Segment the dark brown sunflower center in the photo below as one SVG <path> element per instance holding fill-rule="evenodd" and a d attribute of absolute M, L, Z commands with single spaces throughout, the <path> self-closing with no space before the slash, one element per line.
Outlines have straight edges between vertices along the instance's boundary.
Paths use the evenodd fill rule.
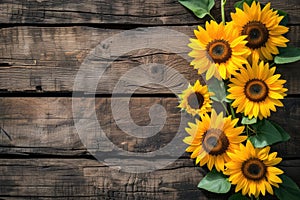
<path fill-rule="evenodd" d="M 244 91 L 245 96 L 250 100 L 256 102 L 260 102 L 265 100 L 268 95 L 269 89 L 265 82 L 261 80 L 257 79 L 254 79 L 250 80 L 245 84 Z"/>
<path fill-rule="evenodd" d="M 260 22 L 254 21 L 250 21 L 252 22 L 249 22 L 244 26 L 242 31 L 242 35 L 248 35 L 247 39 L 248 43 L 245 45 L 252 49 L 256 49 L 261 47 L 265 45 L 265 44 L 268 40 L 269 36 L 269 32 L 265 25 Z"/>
<path fill-rule="evenodd" d="M 266 173 L 266 167 L 264 163 L 259 159 L 255 158 L 250 158 L 242 163 L 242 172 L 244 176 L 248 179 L 256 181 L 258 181 L 264 178 Z"/>
<path fill-rule="evenodd" d="M 204 100 L 204 98 L 202 94 L 197 92 L 193 93 L 188 96 L 187 102 L 188 100 L 188 105 L 193 109 L 199 109 L 203 106 Z"/>
<path fill-rule="evenodd" d="M 219 64 L 220 63 L 224 63 L 231 57 L 232 51 L 228 42 L 224 40 L 213 40 L 207 45 L 207 49 L 206 49 L 210 57 L 214 62 Z"/>
<path fill-rule="evenodd" d="M 229 145 L 229 141 L 224 132 L 218 129 L 208 129 L 204 135 L 202 142 L 203 149 L 209 154 L 214 155 L 219 155 L 225 153 Z"/>

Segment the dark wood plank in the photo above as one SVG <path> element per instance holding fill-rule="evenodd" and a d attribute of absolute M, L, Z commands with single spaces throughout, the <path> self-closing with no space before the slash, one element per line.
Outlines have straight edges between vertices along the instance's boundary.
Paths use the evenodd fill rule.
<path fill-rule="evenodd" d="M 82 144 L 75 127 L 72 115 L 72 98 L 2 98 L 0 103 L 1 115 L 1 127 L 12 137 L 11 142 L 5 135 L 1 135 L 1 150 L 3 154 L 9 154 L 9 152 L 19 154 L 25 154 L 29 155 L 37 153 L 43 154 L 64 155 L 82 155 L 86 154 L 86 149 Z M 177 131 L 180 120 L 179 109 L 176 108 L 178 101 L 174 98 L 134 98 L 130 100 L 130 113 L 135 123 L 140 126 L 145 126 L 150 122 L 149 113 L 150 107 L 154 104 L 160 104 L 166 108 L 168 114 L 166 124 L 158 135 L 145 139 L 133 137 L 125 133 L 117 127 L 112 115 L 111 106 L 111 102 L 109 98 L 97 98 L 96 102 L 98 119 L 102 128 L 113 143 L 127 151 L 141 151 L 145 152 L 155 150 L 163 146 L 173 138 Z M 81 101 L 80 106 L 85 107 L 87 110 L 93 107 L 93 103 L 91 99 Z M 91 119 L 92 113 L 88 111 L 81 116 L 87 119 Z M 122 107 L 119 111 L 123 114 Z M 94 129 L 89 131 L 95 132 Z"/>
<path fill-rule="evenodd" d="M 195 166 L 193 161 L 189 159 L 180 159 L 163 169 L 152 172 L 139 174 L 127 173 L 106 166 L 94 160 L 82 159 L 0 159 L 0 198 L 9 199 L 195 199 L 199 200 L 210 199 L 227 199 L 227 195 L 213 195 L 198 189 L 197 185 L 205 173 L 203 169 Z M 298 174 L 300 163 L 299 159 L 281 162 L 280 167 L 299 184 L 300 180 Z"/>
<path fill-rule="evenodd" d="M 85 159 L 0 159 L 0 183 L 1 187 L 0 192 L 0 198 L 4 196 L 15 197 L 40 198 L 61 198 L 65 197 L 71 199 L 107 199 L 111 198 L 116 199 L 124 199 L 128 198 L 133 199 L 170 199 L 184 197 L 182 196 L 200 199 L 207 199 L 203 194 L 196 186 L 203 174 L 203 170 L 197 168 L 188 160 L 180 160 L 163 170 L 159 170 L 151 173 L 141 174 L 135 174 L 127 173 L 108 167 L 97 161 Z"/>
<path fill-rule="evenodd" d="M 157 32 L 153 35 L 153 28 L 146 28 L 138 29 L 135 36 L 131 31 L 126 37 L 130 42 L 123 38 L 116 41 L 117 33 L 125 33 L 118 29 L 102 29 L 86 27 L 23 27 L 5 28 L 0 30 L 0 90 L 5 91 L 15 91 L 22 92 L 26 91 L 43 92 L 68 92 L 73 91 L 75 77 L 80 68 L 85 70 L 85 77 L 84 82 L 94 80 L 95 73 L 104 70 L 104 64 L 111 63 L 106 69 L 98 82 L 96 92 L 102 94 L 110 94 L 120 79 L 127 73 L 139 66 L 143 64 L 159 63 L 178 73 L 171 72 L 161 67 L 153 67 L 147 66 L 137 74 L 132 73 L 134 78 L 123 80 L 124 88 L 121 93 L 139 93 L 143 94 L 148 93 L 172 93 L 171 90 L 180 91 L 185 88 L 187 81 L 177 76 L 180 75 L 192 82 L 199 77 L 196 71 L 189 66 L 190 58 L 186 57 L 190 50 L 187 46 L 189 37 L 193 37 L 193 30 L 196 26 L 164 27 L 164 33 Z M 299 72 L 298 68 L 299 62 L 290 64 L 277 67 L 287 81 L 288 94 L 300 94 L 300 87 Z M 291 26 L 289 36 L 292 45 L 300 46 L 300 26 Z M 136 41 L 139 41 L 140 50 L 129 51 L 121 56 L 117 53 L 119 49 L 127 50 L 133 47 Z M 99 50 L 105 52 L 100 54 L 93 60 L 89 59 L 92 55 L 91 50 L 97 46 L 100 46 Z M 144 87 L 139 87 L 139 83 L 144 83 L 146 78 L 158 84 L 148 84 Z M 108 38 L 113 38 L 114 43 L 109 43 L 101 46 L 100 42 Z M 149 37 L 148 43 L 140 39 L 139 35 Z M 93 94 L 90 88 L 77 88 Z M 91 62 L 84 66 L 84 58 Z M 169 87 L 164 87 L 160 84 L 164 84 Z M 157 47 L 154 49 L 149 49 L 149 47 Z M 95 80 L 98 81 L 99 75 Z M 186 60 L 180 56 L 187 58 Z M 137 86 L 139 89 L 135 90 Z"/>
<path fill-rule="evenodd" d="M 83 142 L 79 136 L 74 123 L 72 113 L 72 98 L 0 98 L 0 126 L 10 135 L 11 140 L 3 134 L 0 135 L 0 152 L 2 156 L 16 155 L 25 156 L 70 156 L 74 157 L 90 155 L 83 143 L 88 144 L 95 142 L 95 138 L 91 138 Z M 134 123 L 140 126 L 147 126 L 151 121 L 149 114 L 150 107 L 155 104 L 159 104 L 165 107 L 167 115 L 165 123 L 163 115 L 157 112 L 159 121 L 151 128 L 155 129 L 164 125 L 161 130 L 156 132 L 153 136 L 144 138 L 138 138 L 130 134 L 138 132 L 133 126 L 124 116 L 126 115 L 125 106 L 115 106 L 118 113 L 117 117 L 112 117 L 111 104 L 111 98 L 97 98 L 95 102 L 95 107 L 97 118 L 101 127 L 110 141 L 116 146 L 112 149 L 121 148 L 125 151 L 136 152 L 140 153 L 145 152 L 152 152 L 161 149 L 172 141 L 177 132 L 184 129 L 186 122 L 182 121 L 184 127 L 180 127 L 181 117 L 177 104 L 177 98 L 142 97 L 144 98 L 130 98 L 130 114 Z M 292 137 L 290 141 L 285 143 L 275 145 L 274 150 L 278 151 L 280 156 L 287 158 L 299 158 L 300 151 L 299 147 L 300 139 L 299 133 L 300 127 L 300 98 L 289 98 L 284 100 L 285 107 L 272 114 L 272 119 L 280 124 Z M 85 111 L 80 118 L 85 119 L 93 125 L 92 120 L 93 115 L 90 109 L 94 108 L 92 99 L 89 98 L 81 101 L 78 105 Z M 92 135 L 93 133 L 97 134 L 97 130 L 88 124 L 86 132 Z M 120 124 L 128 128 L 126 133 L 116 124 L 116 120 Z M 164 155 L 170 155 L 170 152 L 164 152 Z M 185 145 L 180 152 L 184 153 Z M 118 98 L 121 100 L 126 98 Z"/>
<path fill-rule="evenodd" d="M 90 0 L 83 2 L 76 0 L 61 1 L 57 0 L 54 1 L 46 0 L 37 1 L 33 0 L 26 1 L 18 0 L 3 0 L 0 4 L 0 23 L 23 23 L 38 24 L 49 23 L 53 24 L 70 23 L 84 23 L 107 24 L 145 24 L 149 25 L 164 24 L 197 24 L 204 21 L 198 19 L 190 12 L 178 3 L 178 1 L 170 0 L 137 1 L 131 0 L 127 1 L 117 0 L 110 1 L 100 0 Z M 272 0 L 272 8 L 284 10 L 290 14 L 290 24 L 299 24 L 300 20 L 298 11 L 300 7 L 297 0 L 282 1 L 278 0 Z M 233 6 L 236 1 L 229 0 L 226 6 L 227 17 L 229 18 L 229 13 L 233 10 Z M 218 19 L 220 19 L 220 3 L 216 1 L 216 6 L 212 13 Z M 265 0 L 260 1 L 263 3 L 269 2 Z"/>

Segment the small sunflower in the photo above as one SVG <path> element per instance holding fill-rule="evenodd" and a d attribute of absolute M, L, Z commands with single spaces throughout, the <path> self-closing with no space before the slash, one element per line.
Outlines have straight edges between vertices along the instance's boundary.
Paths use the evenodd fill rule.
<path fill-rule="evenodd" d="M 179 95 L 180 101 L 180 103 L 178 107 L 184 110 L 188 113 L 194 116 L 197 114 L 200 115 L 204 114 L 211 111 L 211 106 L 212 100 L 211 102 L 210 97 L 214 94 L 208 91 L 208 87 L 206 85 L 204 86 L 201 85 L 199 80 L 198 79 L 194 85 L 195 86 L 189 85 L 187 89 L 183 91 L 181 95 Z"/>
<path fill-rule="evenodd" d="M 264 148 L 254 148 L 251 142 L 248 140 L 245 147 L 243 144 L 240 144 L 240 148 L 233 153 L 227 153 L 232 160 L 225 164 L 226 168 L 224 174 L 229 176 L 229 181 L 234 185 L 236 185 L 235 192 L 242 190 L 242 194 L 246 196 L 247 192 L 249 196 L 253 195 L 257 198 L 260 193 L 265 196 L 266 191 L 273 195 L 272 185 L 278 188 L 280 183 L 282 183 L 282 181 L 277 175 L 283 174 L 283 171 L 273 166 L 281 162 L 282 159 L 277 157 L 277 151 L 269 154 L 270 148 L 269 146 Z"/>
<path fill-rule="evenodd" d="M 285 16 L 279 16 L 278 12 L 270 8 L 271 3 L 269 3 L 261 9 L 260 3 L 253 1 L 251 7 L 246 3 L 243 4 L 243 10 L 236 8 L 236 13 L 231 13 L 232 22 L 234 27 L 239 31 L 240 35 L 248 35 L 247 39 L 248 43 L 245 45 L 250 48 L 252 52 L 254 57 L 258 57 L 263 60 L 273 60 L 272 54 L 275 55 L 279 54 L 278 47 L 286 47 L 286 44 L 289 40 L 282 35 L 288 32 L 288 28 L 279 24 L 284 17 Z"/>
<path fill-rule="evenodd" d="M 235 77 L 230 80 L 232 82 L 229 86 L 228 92 L 230 93 L 227 97 L 228 99 L 232 99 L 234 100 L 232 104 L 233 107 L 237 107 L 237 113 L 242 112 L 251 119 L 253 117 L 261 119 L 266 118 L 270 116 L 270 110 L 276 111 L 275 105 L 282 107 L 283 105 L 280 99 L 283 99 L 287 90 L 287 89 L 282 86 L 287 81 L 279 79 L 281 75 L 279 74 L 274 75 L 276 67 L 269 69 L 269 64 L 262 61 L 258 64 L 255 62 L 252 67 L 249 65 L 247 65 L 247 69 L 243 68 L 240 71 L 240 73 L 235 75 Z"/>
<path fill-rule="evenodd" d="M 238 121 L 238 119 L 231 120 L 231 116 L 224 118 L 221 112 L 218 116 L 215 110 L 212 109 L 211 118 L 207 115 L 201 116 L 201 121 L 196 119 L 196 124 L 192 123 L 188 123 L 189 127 L 186 128 L 186 132 L 190 135 L 183 140 L 186 144 L 191 145 L 185 150 L 188 152 L 192 152 L 191 158 L 196 158 L 196 164 L 200 163 L 200 167 L 206 164 L 211 171 L 214 165 L 218 171 L 224 171 L 224 163 L 228 162 L 230 159 L 227 152 L 234 152 L 234 150 L 239 148 L 239 144 L 245 140 L 246 140 L 247 136 L 240 136 L 244 129 L 244 126 L 235 127 Z"/>
<path fill-rule="evenodd" d="M 246 58 L 250 55 L 250 50 L 247 48 L 245 48 L 247 41 L 243 40 L 248 36 L 239 36 L 239 32 L 233 28 L 232 24 L 225 25 L 222 23 L 218 24 L 214 21 L 209 22 L 206 22 L 205 29 L 200 26 L 198 26 L 199 31 L 195 29 L 194 33 L 197 39 L 190 39 L 191 43 L 190 42 L 189 47 L 193 50 L 188 54 L 195 59 L 190 64 L 194 66 L 194 68 L 198 70 L 198 74 L 201 74 L 207 71 L 206 75 L 206 79 L 209 80 L 213 76 L 219 79 L 226 79 L 243 65 L 247 62 Z"/>

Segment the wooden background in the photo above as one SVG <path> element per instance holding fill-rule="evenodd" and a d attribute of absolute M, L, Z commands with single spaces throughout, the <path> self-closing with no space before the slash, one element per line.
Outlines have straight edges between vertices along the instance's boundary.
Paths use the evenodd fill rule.
<path fill-rule="evenodd" d="M 75 76 L 85 57 L 103 40 L 123 31 L 143 26 L 142 31 L 146 31 L 151 27 L 163 27 L 181 32 L 193 38 L 193 28 L 204 21 L 196 18 L 175 0 L 85 0 L 0 0 L 0 125 L 2 129 L 0 136 L 0 199 L 205 199 L 227 199 L 222 195 L 212 195 L 196 188 L 197 184 L 205 174 L 205 170 L 194 166 L 194 162 L 188 158 L 188 154 L 183 154 L 177 161 L 165 168 L 154 172 L 141 174 L 127 173 L 107 167 L 93 158 L 79 139 L 72 117 L 72 90 Z M 180 112 L 176 107 L 178 98 L 169 90 L 150 85 L 139 90 L 133 95 L 130 102 L 132 119 L 139 125 L 147 125 L 149 121 L 148 111 L 151 105 L 158 103 L 166 107 L 168 116 L 166 123 L 161 132 L 151 138 L 139 139 L 126 135 L 116 125 L 110 110 L 111 91 L 121 75 L 136 66 L 154 62 L 164 64 L 177 70 L 188 79 L 196 79 L 195 71 L 188 67 L 188 63 L 173 53 L 160 51 L 155 49 L 143 49 L 138 51 L 130 52 L 114 62 L 105 73 L 97 89 L 96 104 L 99 118 L 110 138 L 116 145 L 128 151 L 154 151 L 168 143 L 176 133 L 180 119 Z M 291 64 L 278 66 L 278 70 L 287 81 L 288 95 L 284 101 L 285 107 L 272 115 L 272 119 L 282 125 L 290 134 L 292 138 L 289 142 L 274 147 L 285 160 L 279 166 L 300 185 L 300 147 L 300 83 L 299 62 Z M 300 5 L 298 0 L 272 0 L 272 6 L 290 13 L 289 24 L 290 31 L 288 36 L 293 46 L 300 46 Z M 235 1 L 229 0 L 227 4 L 227 18 Z M 220 19 L 219 1 L 212 13 Z M 12 138 L 7 137 L 4 131 Z"/>

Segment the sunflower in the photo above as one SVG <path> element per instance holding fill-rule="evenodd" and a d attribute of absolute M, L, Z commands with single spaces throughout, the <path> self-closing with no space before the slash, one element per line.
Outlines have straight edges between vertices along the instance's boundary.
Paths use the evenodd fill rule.
<path fill-rule="evenodd" d="M 278 188 L 280 183 L 283 181 L 277 176 L 283 173 L 283 171 L 273 166 L 281 162 L 282 159 L 277 157 L 277 152 L 270 153 L 269 155 L 270 147 L 260 148 L 254 148 L 251 142 L 248 140 L 245 147 L 243 144 L 240 144 L 240 148 L 233 153 L 227 153 L 232 160 L 225 164 L 226 168 L 224 172 L 225 175 L 229 175 L 229 181 L 234 185 L 236 185 L 235 192 L 242 190 L 242 194 L 246 196 L 247 192 L 249 196 L 253 195 L 257 198 L 260 194 L 265 195 L 266 191 L 273 195 L 272 185 Z"/>
<path fill-rule="evenodd" d="M 287 90 L 287 89 L 282 86 L 287 81 L 279 79 L 281 75 L 279 74 L 274 75 L 276 67 L 269 69 L 269 64 L 262 61 L 258 64 L 254 62 L 253 66 L 247 65 L 247 69 L 244 68 L 240 70 L 241 73 L 235 75 L 235 77 L 230 80 L 232 82 L 229 86 L 228 92 L 230 93 L 227 97 L 228 99 L 232 99 L 234 100 L 232 104 L 233 107 L 237 107 L 237 113 L 244 112 L 244 115 L 251 119 L 253 117 L 261 119 L 266 118 L 270 116 L 270 111 L 276 111 L 276 106 L 282 107 L 283 105 L 280 99 L 283 99 Z"/>
<path fill-rule="evenodd" d="M 247 62 L 246 58 L 250 55 L 250 50 L 247 48 L 245 48 L 246 43 L 245 38 L 248 36 L 239 36 L 239 32 L 233 28 L 232 24 L 225 25 L 222 23 L 218 24 L 214 21 L 209 22 L 211 23 L 207 22 L 205 26 L 206 30 L 199 26 L 198 27 L 199 31 L 195 29 L 194 33 L 197 39 L 190 39 L 191 42 L 188 46 L 193 50 L 188 54 L 195 59 L 190 64 L 194 66 L 194 68 L 198 70 L 198 74 L 201 74 L 207 71 L 206 75 L 206 79 L 209 80 L 213 76 L 219 79 L 226 79 L 237 70 L 245 63 Z"/>
<path fill-rule="evenodd" d="M 204 114 L 211 111 L 211 106 L 212 100 L 211 102 L 210 97 L 214 94 L 208 91 L 208 87 L 206 85 L 204 86 L 201 85 L 199 80 L 197 80 L 194 85 L 195 86 L 189 85 L 187 89 L 183 91 L 181 95 L 179 95 L 180 101 L 180 103 L 178 107 L 184 110 L 188 113 L 194 116 L 197 114 L 200 115 Z"/>
<path fill-rule="evenodd" d="M 245 45 L 250 48 L 252 52 L 254 57 L 258 57 L 263 60 L 273 60 L 272 54 L 275 55 L 279 54 L 278 47 L 286 47 L 286 44 L 289 40 L 282 35 L 288 32 L 288 28 L 279 24 L 284 17 L 285 16 L 279 16 L 278 12 L 270 9 L 270 3 L 269 3 L 261 9 L 260 3 L 253 1 L 251 7 L 246 3 L 243 4 L 243 10 L 236 8 L 236 13 L 231 13 L 232 22 L 234 27 L 239 31 L 240 35 L 248 35 L 247 39 L 248 43 Z"/>
<path fill-rule="evenodd" d="M 221 112 L 218 116 L 215 110 L 212 109 L 211 118 L 207 115 L 201 116 L 201 122 L 197 118 L 195 123 L 188 123 L 189 127 L 186 128 L 186 132 L 190 135 L 183 140 L 186 144 L 191 145 L 185 150 L 188 152 L 192 152 L 191 158 L 196 158 L 196 164 L 200 163 L 200 167 L 206 164 L 211 171 L 214 165 L 218 171 L 224 171 L 224 163 L 228 162 L 230 159 L 227 154 L 239 148 L 239 144 L 245 140 L 246 140 L 247 136 L 240 136 L 244 129 L 244 126 L 235 127 L 238 121 L 238 119 L 231 120 L 231 116 L 224 118 Z"/>

